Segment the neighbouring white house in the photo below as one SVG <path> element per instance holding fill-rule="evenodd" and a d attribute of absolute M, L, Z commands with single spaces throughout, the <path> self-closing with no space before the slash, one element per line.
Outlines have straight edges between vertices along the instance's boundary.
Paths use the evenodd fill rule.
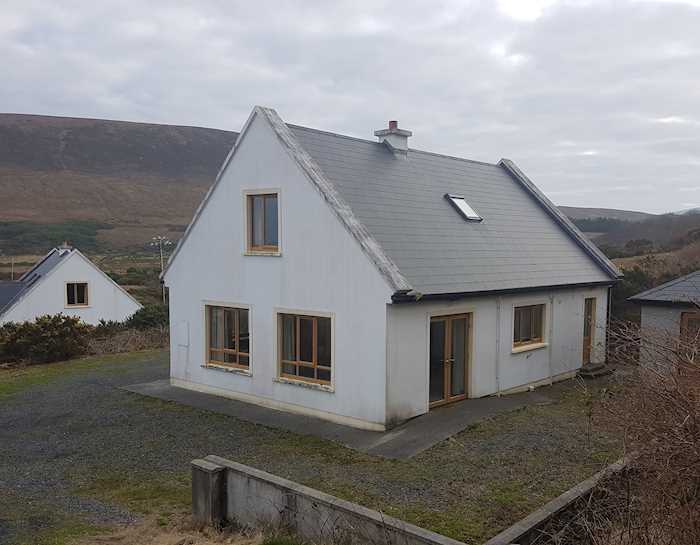
<path fill-rule="evenodd" d="M 665 351 L 677 348 L 679 339 L 693 340 L 695 343 L 700 337 L 700 270 L 660 285 L 633 296 L 628 300 L 641 305 L 641 342 L 640 359 L 643 363 L 652 364 L 659 360 L 663 361 Z"/>
<path fill-rule="evenodd" d="M 573 376 L 584 363 L 604 361 L 609 289 L 621 275 L 616 267 L 580 233 L 509 159 L 490 164 L 408 148 L 410 133 L 392 122 L 371 141 L 285 123 L 274 110 L 256 106 L 170 260 L 162 278 L 170 291 L 171 349 L 171 384 L 356 426 L 380 431 L 444 403 L 519 390 Z"/>
<path fill-rule="evenodd" d="M 98 324 L 100 320 L 124 321 L 143 306 L 78 250 L 65 245 L 53 249 L 16 281 L 0 281 L 0 323 L 32 321 L 39 316 L 61 314 L 78 317 L 88 324 Z"/>

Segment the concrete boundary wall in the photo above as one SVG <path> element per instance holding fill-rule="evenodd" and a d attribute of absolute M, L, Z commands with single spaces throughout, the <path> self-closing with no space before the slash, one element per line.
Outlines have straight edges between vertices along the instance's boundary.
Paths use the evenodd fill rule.
<path fill-rule="evenodd" d="M 192 461 L 192 498 L 194 519 L 197 523 L 219 525 L 226 521 L 232 521 L 246 527 L 285 529 L 315 543 L 324 543 L 402 545 L 464 545 L 463 543 L 367 508 L 236 462 L 212 455 Z M 483 545 L 525 545 L 537 538 L 544 524 L 573 505 L 578 500 L 591 492 L 604 477 L 621 471 L 627 466 L 627 459 L 622 459 L 572 488 L 488 541 Z"/>
<path fill-rule="evenodd" d="M 603 478 L 621 472 L 627 465 L 627 459 L 623 458 L 607 467 L 586 480 L 581 482 L 510 527 L 487 541 L 484 545 L 526 545 L 541 536 L 541 530 L 545 523 L 570 507 L 579 499 L 591 493 Z"/>
<path fill-rule="evenodd" d="M 218 525 L 225 520 L 232 521 L 247 527 L 283 528 L 315 543 L 379 544 L 388 545 L 465 545 L 460 542 L 361 506 L 250 467 L 215 456 L 208 456 L 204 459 L 192 461 L 193 503 L 193 516 L 198 523 Z"/>

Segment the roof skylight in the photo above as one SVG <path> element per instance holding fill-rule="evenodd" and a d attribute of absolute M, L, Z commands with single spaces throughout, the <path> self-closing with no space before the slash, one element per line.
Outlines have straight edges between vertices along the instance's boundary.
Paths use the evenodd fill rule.
<path fill-rule="evenodd" d="M 462 196 L 450 194 L 446 194 L 445 197 L 464 218 L 469 221 L 482 221 L 483 219 L 466 201 L 464 197 Z"/>

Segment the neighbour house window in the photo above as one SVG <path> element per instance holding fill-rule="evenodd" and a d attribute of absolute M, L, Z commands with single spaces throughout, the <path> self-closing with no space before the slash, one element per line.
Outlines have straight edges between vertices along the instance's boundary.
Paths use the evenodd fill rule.
<path fill-rule="evenodd" d="M 248 250 L 255 252 L 277 252 L 279 248 L 278 239 L 279 239 L 278 226 L 278 195 L 275 193 L 264 194 L 248 195 L 247 199 L 248 221 Z"/>
<path fill-rule="evenodd" d="M 332 353 L 331 319 L 327 317 L 285 314 L 279 314 L 278 318 L 280 366 L 280 375 L 284 377 L 321 384 L 331 384 Z"/>
<path fill-rule="evenodd" d="M 700 338 L 700 312 L 683 312 L 681 315 L 681 337 L 685 342 L 696 343 Z"/>
<path fill-rule="evenodd" d="M 473 221 L 482 221 L 483 218 L 472 208 L 463 196 L 450 194 L 446 194 L 444 198 L 448 199 L 453 206 L 466 220 Z"/>
<path fill-rule="evenodd" d="M 88 284 L 85 282 L 72 282 L 66 284 L 66 306 L 88 306 Z"/>
<path fill-rule="evenodd" d="M 248 369 L 249 365 L 250 338 L 248 309 L 206 305 L 206 311 L 208 346 L 208 363 L 235 368 Z"/>
<path fill-rule="evenodd" d="M 544 327 L 545 305 L 542 304 L 515 307 L 514 312 L 514 326 L 513 347 L 517 347 L 540 343 L 544 342 Z"/>

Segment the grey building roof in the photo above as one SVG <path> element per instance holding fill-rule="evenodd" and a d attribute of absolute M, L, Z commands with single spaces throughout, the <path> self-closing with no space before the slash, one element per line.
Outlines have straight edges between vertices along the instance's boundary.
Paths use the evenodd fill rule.
<path fill-rule="evenodd" d="M 59 248 L 54 248 L 49 252 L 29 270 L 22 275 L 17 281 L 8 281 L 0 282 L 0 316 L 18 300 L 35 284 L 45 276 L 74 251 L 73 249 Z"/>
<path fill-rule="evenodd" d="M 622 274 L 534 185 L 510 160 L 502 159 L 497 165 L 411 149 L 402 155 L 383 143 L 287 124 L 272 109 L 256 106 L 168 263 L 164 276 L 202 213 L 255 116 L 261 116 L 268 122 L 282 144 L 394 290 L 394 301 L 413 300 L 428 296 L 438 297 L 588 284 L 611 284 Z M 462 195 L 484 220 L 478 222 L 466 221 L 445 198 L 446 194 Z"/>
<path fill-rule="evenodd" d="M 646 291 L 640 293 L 629 298 L 629 300 L 640 303 L 673 304 L 696 304 L 700 303 L 700 271 L 697 271 L 670 281 Z"/>
<path fill-rule="evenodd" d="M 539 192 L 531 184 L 510 161 L 492 164 L 410 149 L 407 158 L 397 158 L 388 147 L 380 143 L 288 124 L 295 137 L 344 199 L 358 220 L 364 225 L 415 291 L 424 294 L 455 294 L 520 289 L 533 287 L 608 282 L 620 275 L 617 269 Z M 465 221 L 452 207 L 444 194 L 460 194 L 484 219 L 480 222 Z"/>

